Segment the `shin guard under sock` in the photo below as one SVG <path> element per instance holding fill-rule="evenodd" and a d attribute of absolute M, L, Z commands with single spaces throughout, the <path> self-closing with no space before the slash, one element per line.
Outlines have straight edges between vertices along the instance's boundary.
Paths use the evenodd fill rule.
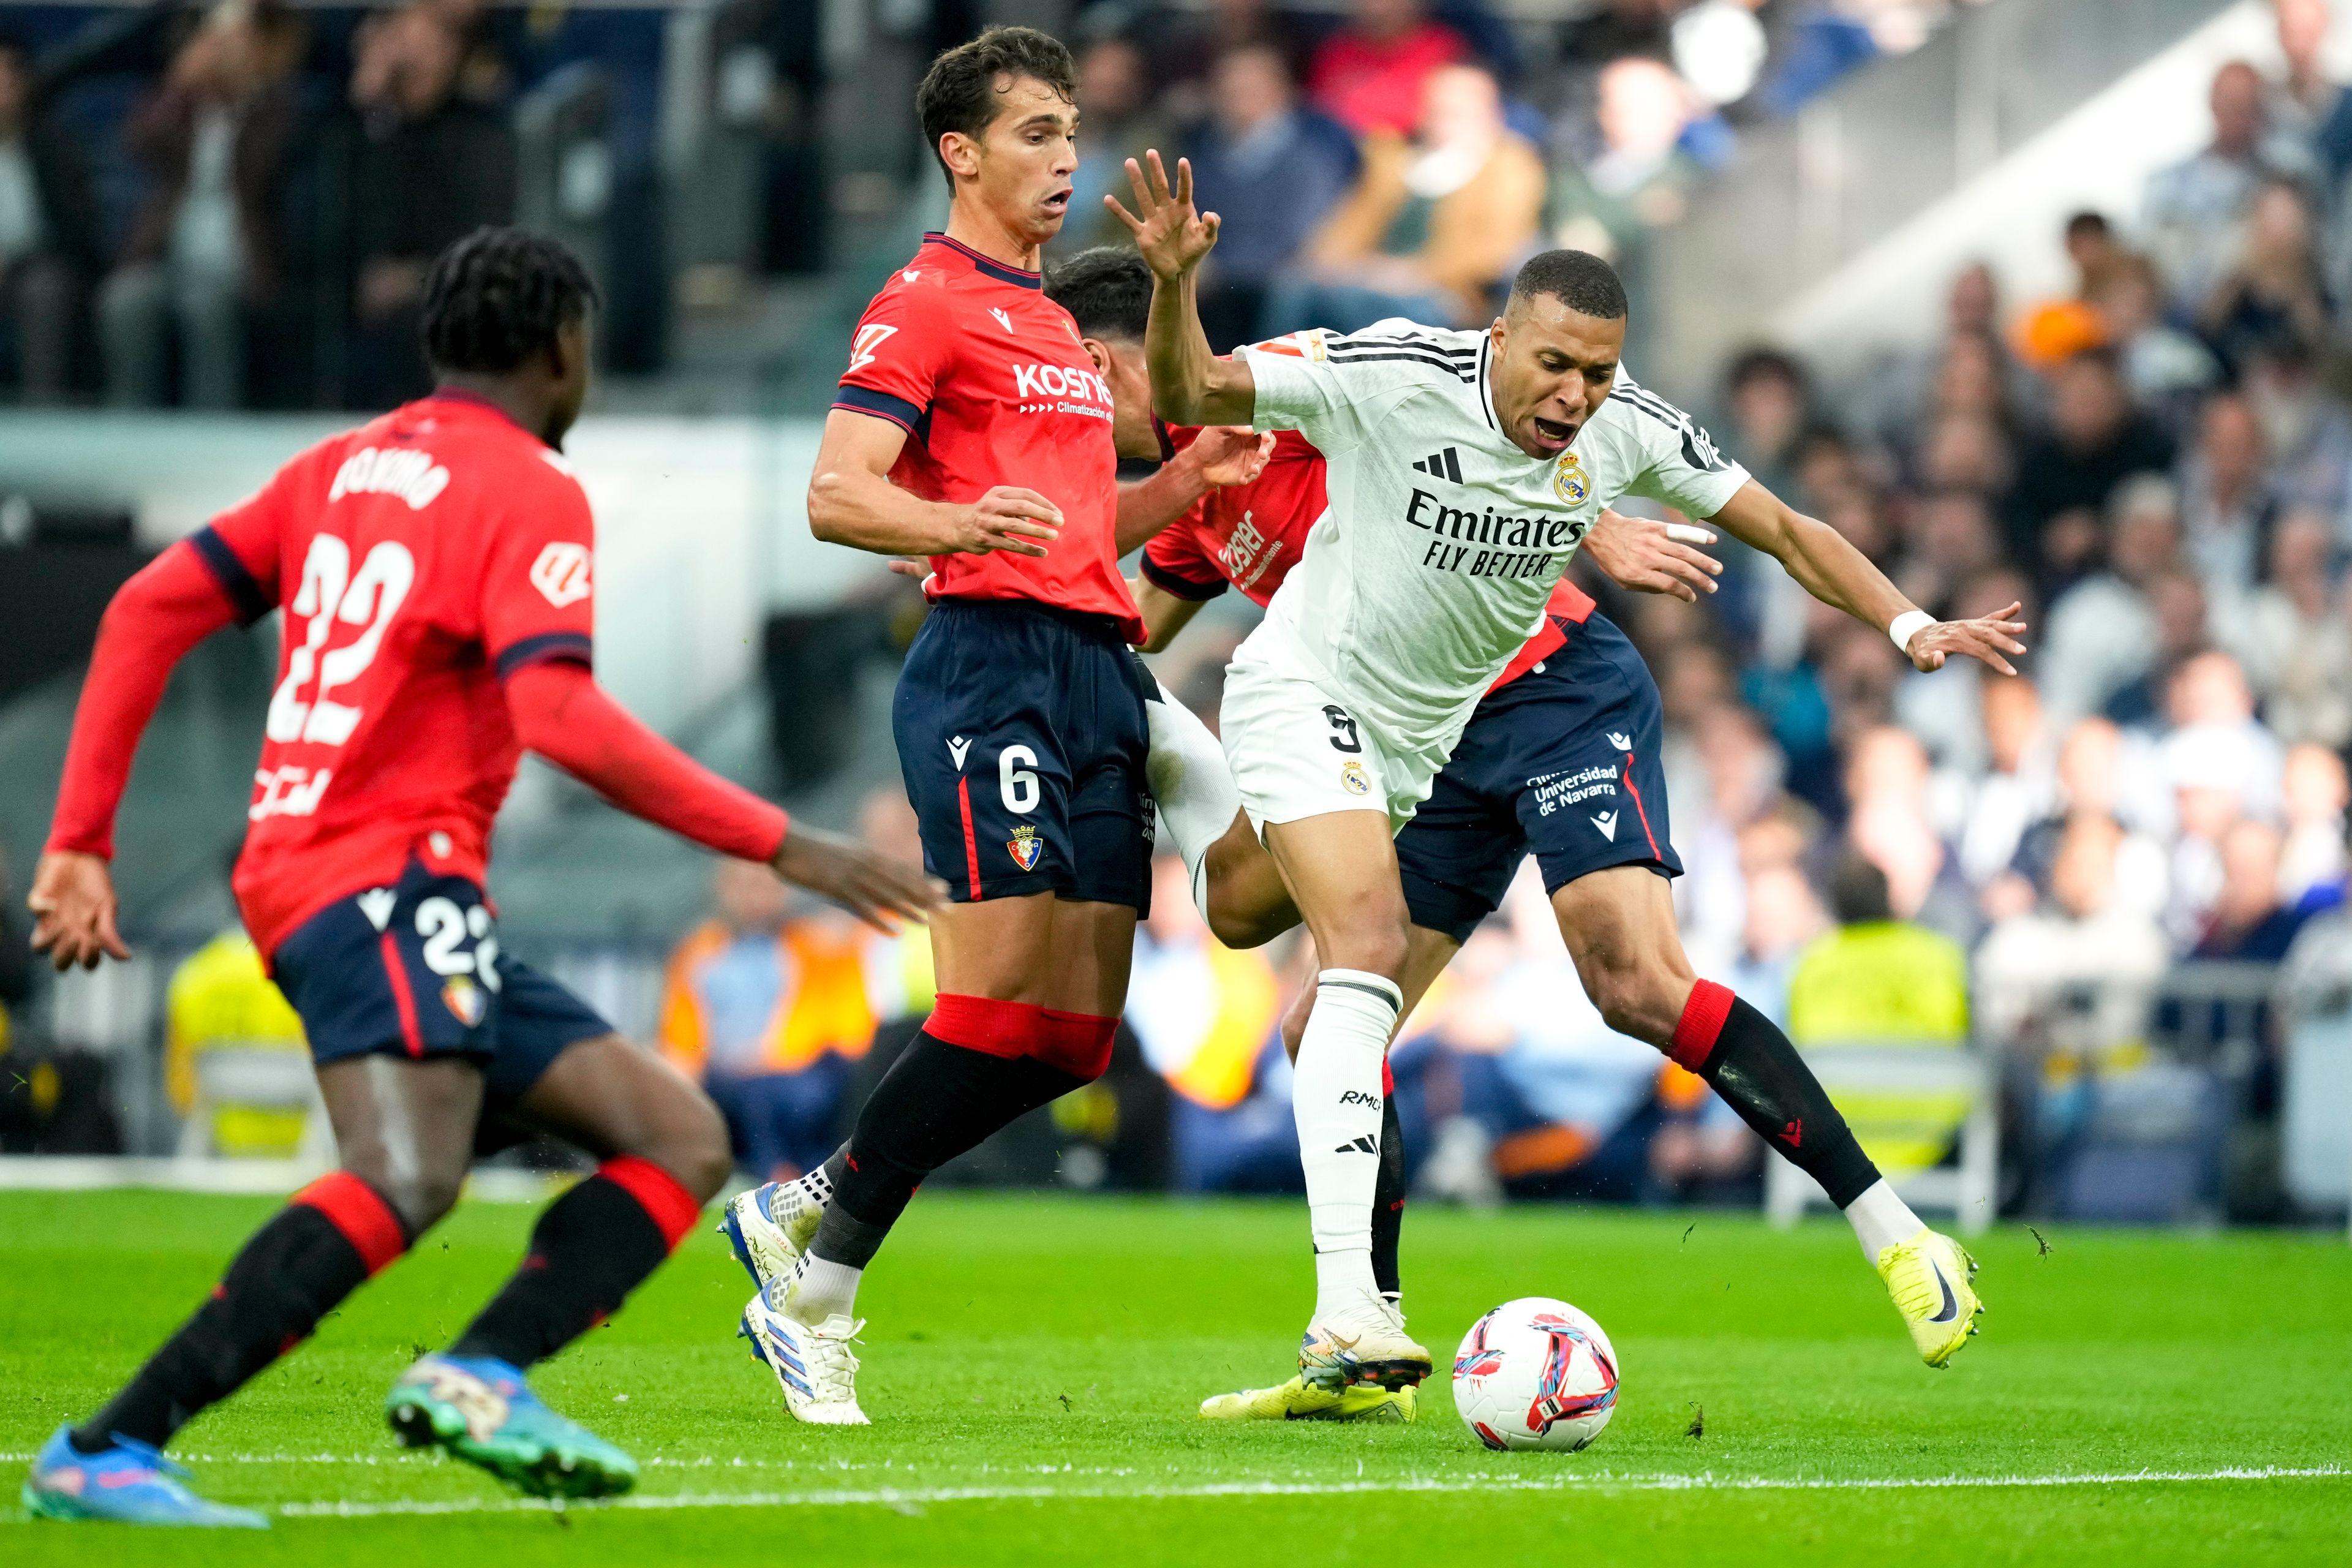
<path fill-rule="evenodd" d="M 227 1395 L 309 1336 L 320 1320 L 367 1279 L 398 1257 L 413 1240 L 389 1203 L 362 1179 L 340 1171 L 309 1185 L 247 1241 L 209 1298 L 107 1405 L 71 1433 L 73 1445 L 83 1453 L 98 1453 L 118 1435 L 160 1447 L 196 1413 Z"/>
<path fill-rule="evenodd" d="M 1318 1320 L 1378 1291 L 1370 1266 L 1371 1218 L 1381 1158 L 1380 1142 L 1383 1121 L 1382 1065 L 1401 1010 L 1402 994 L 1395 983 L 1377 973 L 1344 969 L 1324 969 L 1303 1035 L 1292 1080 L 1293 1107 L 1310 1209 L 1310 1233 L 1318 1261 Z"/>
<path fill-rule="evenodd" d="M 551 1205 L 540 1217 L 523 1264 L 448 1352 L 455 1356 L 496 1358 L 522 1369 L 544 1359 L 618 1310 L 628 1294 L 663 1262 L 700 1215 L 701 1204 L 663 1168 L 639 1157 L 624 1156 L 609 1162 Z"/>
<path fill-rule="evenodd" d="M 1091 1076 L 1022 1054 L 1060 1028 L 1071 1037 L 1064 1046 L 1047 1046 L 1081 1069 L 1108 1050 L 1109 1019 L 1056 1025 L 1076 1016 L 1031 1006 L 957 998 L 966 1005 L 946 1020 L 938 1013 L 881 1079 L 861 1110 L 850 1142 L 824 1167 L 833 1173 L 834 1195 L 809 1251 L 828 1261 L 859 1268 L 866 1266 L 923 1178 L 1024 1114 L 1092 1080 Z M 971 1044 L 952 1043 L 935 1031 L 944 1026 L 964 1035 L 965 1013 L 988 1020 L 994 1031 Z M 1099 1054 L 1089 1043 L 1099 1036 Z"/>
<path fill-rule="evenodd" d="M 1879 1173 L 1791 1042 L 1770 1020 L 1723 986 L 1702 979 L 1694 987 L 1668 1051 L 1676 1063 L 1702 1077 L 1780 1155 L 1811 1176 L 1841 1210 L 1879 1179 Z"/>

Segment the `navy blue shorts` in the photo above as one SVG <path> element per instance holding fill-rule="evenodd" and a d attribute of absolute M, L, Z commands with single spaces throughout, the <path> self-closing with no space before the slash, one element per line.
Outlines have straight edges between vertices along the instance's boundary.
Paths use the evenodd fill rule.
<path fill-rule="evenodd" d="M 1671 879 L 1684 869 L 1672 847 L 1662 768 L 1663 713 L 1657 688 L 1644 662 L 1618 628 L 1596 612 L 1550 658 L 1480 703 L 1431 795 L 1395 839 L 1404 889 L 1414 923 L 1462 940 L 1498 906 L 1524 853 L 1534 851 L 1549 892 L 1593 871 L 1622 865 L 1644 865 Z"/>
<path fill-rule="evenodd" d="M 927 871 L 947 882 L 952 900 L 965 902 L 1044 893 L 1149 910 L 1154 810 L 1147 782 L 1146 676 L 1110 621 L 1024 603 L 946 600 L 934 605 L 908 653 L 893 700 L 893 729 L 908 796 L 918 815 Z"/>
<path fill-rule="evenodd" d="M 273 953 L 274 978 L 301 1019 L 316 1064 L 377 1053 L 421 1058 L 455 1055 L 474 1059 L 487 1074 L 486 1103 L 506 1108 L 520 1100 L 564 1048 L 579 1040 L 614 1032 L 612 1025 L 564 986 L 499 952 L 494 918 L 478 886 L 460 877 L 435 876 L 414 861 L 397 884 L 344 898 L 306 920 Z"/>

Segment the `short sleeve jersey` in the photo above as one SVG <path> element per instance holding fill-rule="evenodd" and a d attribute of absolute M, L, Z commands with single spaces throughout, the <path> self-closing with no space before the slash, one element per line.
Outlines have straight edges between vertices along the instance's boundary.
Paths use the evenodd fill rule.
<path fill-rule="evenodd" d="M 499 681 L 536 660 L 592 661 L 593 526 L 585 493 L 560 456 L 491 405 L 446 393 L 412 404 L 295 457 L 254 497 L 217 517 L 191 541 L 247 625 L 282 608 L 281 651 L 235 887 L 249 931 L 265 954 L 312 912 L 356 891 L 397 879 L 413 857 L 435 873 L 484 879 L 492 821 L 510 785 L 521 753 Z"/>
<path fill-rule="evenodd" d="M 1532 459 L 1504 434 L 1492 409 L 1492 342 L 1486 331 L 1444 331 L 1393 319 L 1349 336 L 1313 331 L 1241 350 L 1254 374 L 1255 426 L 1297 430 L 1327 458 L 1327 510 L 1243 653 L 1318 682 L 1394 751 L 1441 757 L 1449 752 L 1474 705 L 1544 624 L 1546 608 L 1577 545 L 1603 508 L 1628 492 L 1658 498 L 1695 517 L 1712 517 L 1748 479 L 1692 421 L 1621 371 L 1612 394 L 1558 458 Z"/>
<path fill-rule="evenodd" d="M 1109 388 L 1095 368 L 1068 311 L 1044 297 L 1041 275 L 1003 265 L 935 233 L 873 299 L 854 333 L 851 358 L 832 405 L 897 423 L 908 437 L 890 474 L 893 482 L 927 500 L 971 503 L 999 484 L 1033 489 L 1055 503 L 1065 517 L 1061 534 L 1042 558 L 1004 552 L 933 556 L 927 591 L 935 598 L 1023 600 L 1112 618 L 1129 641 L 1140 641 L 1143 629 L 1116 561 L 1117 461 Z"/>
<path fill-rule="evenodd" d="M 1295 431 L 1282 431 L 1259 478 L 1246 484 L 1214 489 L 1147 544 L 1140 567 L 1143 578 L 1175 597 L 1200 603 L 1221 595 L 1232 586 L 1260 605 L 1267 605 L 1302 555 L 1307 537 L 1326 509 L 1323 456 Z M 1494 683 L 1497 689 L 1558 651 L 1598 607 L 1591 596 L 1563 576 L 1545 607 L 1542 624 Z M 1177 427 L 1168 432 L 1171 446 L 1180 451 L 1198 438 L 1198 427 Z"/>

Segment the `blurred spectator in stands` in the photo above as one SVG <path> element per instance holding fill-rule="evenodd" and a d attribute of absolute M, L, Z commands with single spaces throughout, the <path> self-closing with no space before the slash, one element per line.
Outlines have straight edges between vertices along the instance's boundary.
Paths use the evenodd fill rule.
<path fill-rule="evenodd" d="M 2127 841 L 2124 829 L 2107 816 L 2086 812 L 2069 818 L 2057 842 L 2047 904 L 2005 917 L 1990 933 L 1977 956 L 1976 990 L 1981 1024 L 2010 1050 L 2027 1049 L 2043 1057 L 2044 1080 L 2062 1086 L 2081 1071 L 2107 1064 L 2116 1052 L 2145 1044 L 2151 1000 L 2170 960 L 2162 932 L 2147 913 L 2119 894 L 2119 868 Z"/>
<path fill-rule="evenodd" d="M 2060 748 L 2057 763 L 2057 809 L 2024 831 L 2007 872 L 1993 879 L 1985 892 L 1987 915 L 1997 921 L 2032 909 L 2039 901 L 2054 896 L 2055 862 L 2069 823 L 2086 817 L 2120 821 L 2126 795 L 2126 741 L 2120 728 L 2104 718 L 2089 718 L 2072 726 Z M 2118 907 L 2154 919 L 2167 898 L 2168 861 L 2165 847 L 2147 831 L 2126 826 L 2116 848 L 2115 898 Z"/>
<path fill-rule="evenodd" d="M 1800 439 L 1810 421 L 1811 401 L 1805 369 L 1794 357 L 1776 348 L 1755 345 L 1735 354 L 1724 374 L 1724 405 L 1738 460 L 1769 489 L 1800 505 L 1820 505 L 1826 499 L 1801 494 L 1794 466 Z"/>
<path fill-rule="evenodd" d="M 891 936 L 862 931 L 869 993 L 880 1027 L 911 1037 L 933 1006 L 936 992 L 930 930 L 927 925 L 908 924 Z M 920 864 L 922 854 L 918 818 L 902 788 L 894 784 L 875 787 L 862 803 L 859 816 L 859 837 L 871 847 L 905 863 Z"/>
<path fill-rule="evenodd" d="M 2093 302 L 2101 282 L 2123 254 L 2106 217 L 2095 211 L 2080 211 L 2068 217 L 2062 242 L 2077 278 L 2072 293 L 2030 306 L 2020 319 L 2016 333 L 2017 353 L 2034 369 L 2047 371 L 2077 353 L 2109 342 L 2106 325 Z"/>
<path fill-rule="evenodd" d="M 2200 304 L 2196 318 L 2200 332 L 2226 367 L 2235 371 L 2253 350 L 2282 340 L 2319 346 L 2330 337 L 2332 304 L 2321 275 L 2310 208 L 2303 190 L 2294 183 L 2273 177 L 2260 184 L 2248 210 L 2242 246 L 2229 261 Z"/>
<path fill-rule="evenodd" d="M 236 407 L 245 398 L 247 316 L 274 300 L 282 284 L 286 239 L 280 225 L 279 191 L 300 121 L 294 78 L 309 37 L 302 19 L 273 0 L 221 0 L 182 45 L 164 79 L 136 110 L 122 134 L 148 177 L 148 193 L 133 219 L 120 263 L 100 289 L 98 301 L 109 402 L 120 406 L 154 406 L 164 401 L 168 333 L 176 331 L 183 405 L 211 409 Z"/>
<path fill-rule="evenodd" d="M 1672 44 L 1671 24 L 1683 0 L 1603 0 L 1564 23 L 1559 29 L 1559 59 L 1569 70 L 1596 71 L 1622 58 L 1642 57 L 1663 60 L 1670 56 Z"/>
<path fill-rule="evenodd" d="M 2277 810 L 2284 761 L 2274 741 L 2252 718 L 2252 701 L 2235 661 L 2226 654 L 2210 651 L 2185 661 L 2172 681 L 2175 730 L 2164 739 L 2158 756 L 2158 774 L 2174 793 L 2176 835 L 2171 847 L 2165 926 L 2178 948 L 2186 951 L 2199 941 L 2222 892 L 2227 868 L 2223 849 L 2230 832 L 2241 820 Z"/>
<path fill-rule="evenodd" d="M 1309 243 L 1305 259 L 1269 290 L 1265 326 L 1268 337 L 1316 324 L 1353 331 L 1392 314 L 1443 327 L 1482 324 L 1493 317 L 1498 291 L 1536 240 L 1543 187 L 1542 162 L 1532 145 L 1505 126 L 1499 91 L 1492 76 L 1475 67 L 1447 65 L 1427 74 L 1418 144 L 1382 132 L 1365 138 L 1363 172 L 1353 188 Z"/>
<path fill-rule="evenodd" d="M 363 406 L 386 406 L 422 395 L 431 384 L 417 343 L 425 268 L 442 249 L 478 226 L 511 221 L 517 189 L 517 149 L 513 131 L 499 113 L 457 98 L 456 90 L 467 45 L 435 6 L 420 3 L 369 18 L 356 37 L 349 98 L 364 134 L 353 182 L 352 400 Z"/>
<path fill-rule="evenodd" d="M 1290 994 L 1262 950 L 1235 952 L 1214 941 L 1196 909 L 1181 858 L 1162 855 L 1155 862 L 1152 910 L 1139 929 L 1126 1015 L 1149 1064 L 1176 1092 L 1172 1125 L 1178 1191 L 1287 1192 L 1303 1184 L 1296 1131 L 1286 1094 L 1290 1072 L 1277 1026 Z"/>
<path fill-rule="evenodd" d="M 1079 58 L 1076 103 L 1084 123 L 1067 222 L 1057 244 L 1066 252 L 1091 246 L 1130 242 L 1129 232 L 1103 203 L 1106 194 L 1133 201 L 1124 163 L 1130 157 L 1140 162 L 1147 149 L 1157 148 L 1169 157 L 1174 142 L 1153 103 L 1150 74 L 1139 45 L 1125 37 L 1109 37 L 1086 46 Z"/>
<path fill-rule="evenodd" d="M 714 916 L 682 941 L 669 962 L 658 1034 L 663 1055 L 703 1084 L 725 1115 L 739 1164 L 760 1180 L 790 1179 L 822 1163 L 838 1144 L 836 1125 L 851 1065 L 871 1046 L 877 1026 L 859 927 L 830 908 L 794 913 L 794 896 L 764 865 L 723 859 L 714 871 Z"/>
<path fill-rule="evenodd" d="M 2268 582 L 2249 598 L 2226 643 L 2243 661 L 2249 679 L 2263 693 L 2267 721 L 2284 743 L 2314 742 L 2334 749 L 2352 742 L 2352 626 L 2328 573 L 2333 533 L 2325 518 L 2300 509 L 2281 518 L 2270 540 Z"/>
<path fill-rule="evenodd" d="M 1917 739 L 1890 724 L 1867 732 L 1853 746 L 1846 787 L 1853 803 L 1846 831 L 1850 847 L 1883 872 L 1889 889 L 1890 907 L 1897 918 L 1933 930 L 1964 945 L 1974 941 L 1981 926 L 1976 899 L 1929 815 L 1927 757 Z"/>
<path fill-rule="evenodd" d="M 2030 679 L 1989 674 L 1979 681 L 1984 754 L 1982 769 L 1937 775 L 1938 826 L 1956 839 L 1958 868 L 1970 885 L 1981 888 L 2011 866 L 2027 829 L 2050 815 L 2057 796 L 2054 737 L 2049 731 L 2037 689 Z"/>
<path fill-rule="evenodd" d="M 1697 167 L 1679 145 L 1696 109 L 1689 88 L 1669 67 L 1652 58 L 1630 57 L 1613 61 L 1600 72 L 1596 116 L 1602 146 L 1590 160 L 1558 159 L 1554 170 L 1546 223 L 1556 245 L 1591 251 L 1611 260 L 1624 277 L 1637 318 L 1628 335 L 1637 334 L 1646 288 L 1647 242 L 1651 230 L 1682 216 Z"/>
<path fill-rule="evenodd" d="M 1425 0 L 1351 0 L 1349 21 L 1317 48 L 1307 73 L 1307 91 L 1315 106 L 1360 136 L 1381 132 L 1402 137 L 1426 118 L 1425 83 L 1433 70 L 1469 57 L 1468 44 L 1455 29 L 1429 18 Z"/>
<path fill-rule="evenodd" d="M 2205 150 L 2150 175 L 2144 195 L 2142 224 L 2160 270 L 2171 282 L 2175 305 L 2191 313 L 2206 300 L 2224 269 L 2242 219 L 2265 176 L 2307 181 L 2314 172 L 2308 153 L 2291 137 L 2273 134 L 2268 121 L 2261 78 L 2250 64 L 2234 60 L 2219 68 L 2209 94 L 2215 135 Z"/>
<path fill-rule="evenodd" d="M 1239 50 L 1256 47 L 1271 48 L 1285 68 L 1286 80 L 1296 82 L 1303 77 L 1312 53 L 1312 43 L 1296 14 L 1278 9 L 1267 0 L 1210 0 L 1202 11 L 1162 6 L 1144 18 L 1143 39 L 1167 108 L 1187 121 L 1213 110 L 1215 72 L 1226 57 Z"/>
<path fill-rule="evenodd" d="M 2014 563 L 2058 577 L 2082 560 L 2064 537 L 2045 541 L 2045 531 L 2065 512 L 2097 513 L 2124 479 L 2137 472 L 2168 472 L 2173 463 L 2173 445 L 2162 430 L 2134 408 L 2113 351 L 2099 348 L 2076 354 L 2053 372 L 2049 426 L 2024 448 L 2011 500 L 2010 547 Z"/>
<path fill-rule="evenodd" d="M 2347 808 L 2352 805 L 2352 787 L 2342 755 L 2328 747 L 2306 742 L 2291 746 L 2285 761 L 2283 786 L 2286 828 L 2281 850 L 2279 892 L 2284 902 L 2306 914 L 2318 906 L 2341 901 L 2347 865 Z"/>
<path fill-rule="evenodd" d="M 0 386 L 13 386 L 17 401 L 29 404 L 58 403 L 68 391 L 82 301 L 104 265 L 93 193 L 79 150 L 37 105 L 31 63 L 21 44 L 0 36 Z"/>
<path fill-rule="evenodd" d="M 1356 176 L 1361 161 L 1349 133 L 1328 117 L 1297 102 L 1286 65 L 1273 47 L 1251 44 L 1219 58 L 1212 84 L 1213 118 L 1192 135 L 1191 149 L 1198 203 L 1226 216 L 1201 294 L 1200 312 L 1212 345 L 1221 353 L 1257 336 L 1266 289 L 1339 201 Z"/>
<path fill-rule="evenodd" d="M 2320 379 L 2318 358 L 2313 347 L 2291 339 L 2273 339 L 2248 354 L 2241 388 L 2259 424 L 2270 458 L 2273 487 L 2284 505 L 2311 507 L 2338 519 L 2343 529 L 2352 500 L 2352 416 Z M 2339 553 L 2352 541 L 2339 537 Z"/>
<path fill-rule="evenodd" d="M 165 997 L 165 1088 L 174 1110 L 184 1118 L 195 1106 L 205 1058 L 217 1053 L 274 1052 L 285 1054 L 301 1074 L 309 1069 L 308 1046 L 299 1019 L 267 973 L 256 947 L 241 926 L 225 931 L 180 963 L 170 977 Z M 204 1135 L 210 1152 L 226 1157 L 289 1158 L 298 1152 L 311 1112 L 306 1110 L 220 1101 L 208 1095 L 211 1121 Z"/>
<path fill-rule="evenodd" d="M 2299 910 L 2281 897 L 2283 837 L 2278 828 L 2264 820 L 2244 819 L 2231 825 L 2219 844 L 2220 886 L 2210 916 L 2189 958 L 2237 960 L 2275 963 L 2284 958 L 2303 920 Z"/>
<path fill-rule="evenodd" d="M 1969 1016 L 1964 950 L 1946 936 L 1897 918 L 1885 872 L 1861 854 L 1850 852 L 1840 861 L 1831 881 L 1830 902 L 1836 928 L 1810 942 L 1799 957 L 1789 985 L 1788 1033 L 1800 1048 L 1861 1044 L 1959 1046 L 1967 1041 Z"/>
<path fill-rule="evenodd" d="M 2343 88 L 2327 75 L 2323 55 L 2331 23 L 2329 0 L 2274 0 L 2277 37 L 2286 69 L 2269 95 L 2273 117 L 2282 129 L 2308 142 L 2329 184 L 2338 180 L 2352 161 L 2352 105 L 2347 105 Z"/>
<path fill-rule="evenodd" d="M 2194 445 L 2182 463 L 2180 490 L 2185 553 L 2189 565 L 2215 588 L 2234 594 L 2251 590 L 2279 509 L 2266 475 L 2263 435 L 2246 400 L 2233 394 L 2221 394 L 2204 404 Z"/>
<path fill-rule="evenodd" d="M 2144 474 L 2117 488 L 2107 508 L 2106 567 L 2072 585 L 2054 601 L 2034 655 L 2041 689 L 2060 723 L 2101 711 L 2121 689 L 2147 675 L 2158 660 L 2163 640 L 2154 601 L 2160 584 L 2181 574 L 2178 493 L 2168 479 Z M 2201 594 L 2197 594 L 2199 618 L 2190 638 L 2202 640 Z"/>
<path fill-rule="evenodd" d="M 2153 264 L 2144 256 L 2126 252 L 2117 258 L 2095 284 L 2089 300 L 2099 314 L 2105 339 L 2117 354 L 2124 380 L 2134 401 L 2176 434 L 2193 417 L 2195 400 L 2221 379 L 2221 365 L 2210 350 L 2196 338 L 2164 321 L 2164 290 Z"/>

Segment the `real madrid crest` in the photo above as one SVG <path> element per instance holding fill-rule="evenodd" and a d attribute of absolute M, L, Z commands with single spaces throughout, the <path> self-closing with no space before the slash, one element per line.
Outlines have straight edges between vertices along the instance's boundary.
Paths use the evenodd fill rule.
<path fill-rule="evenodd" d="M 1556 468 L 1554 484 L 1556 495 L 1572 505 L 1582 505 L 1590 494 L 1588 479 L 1582 473 L 1576 452 L 1570 451 L 1563 454 Z"/>

